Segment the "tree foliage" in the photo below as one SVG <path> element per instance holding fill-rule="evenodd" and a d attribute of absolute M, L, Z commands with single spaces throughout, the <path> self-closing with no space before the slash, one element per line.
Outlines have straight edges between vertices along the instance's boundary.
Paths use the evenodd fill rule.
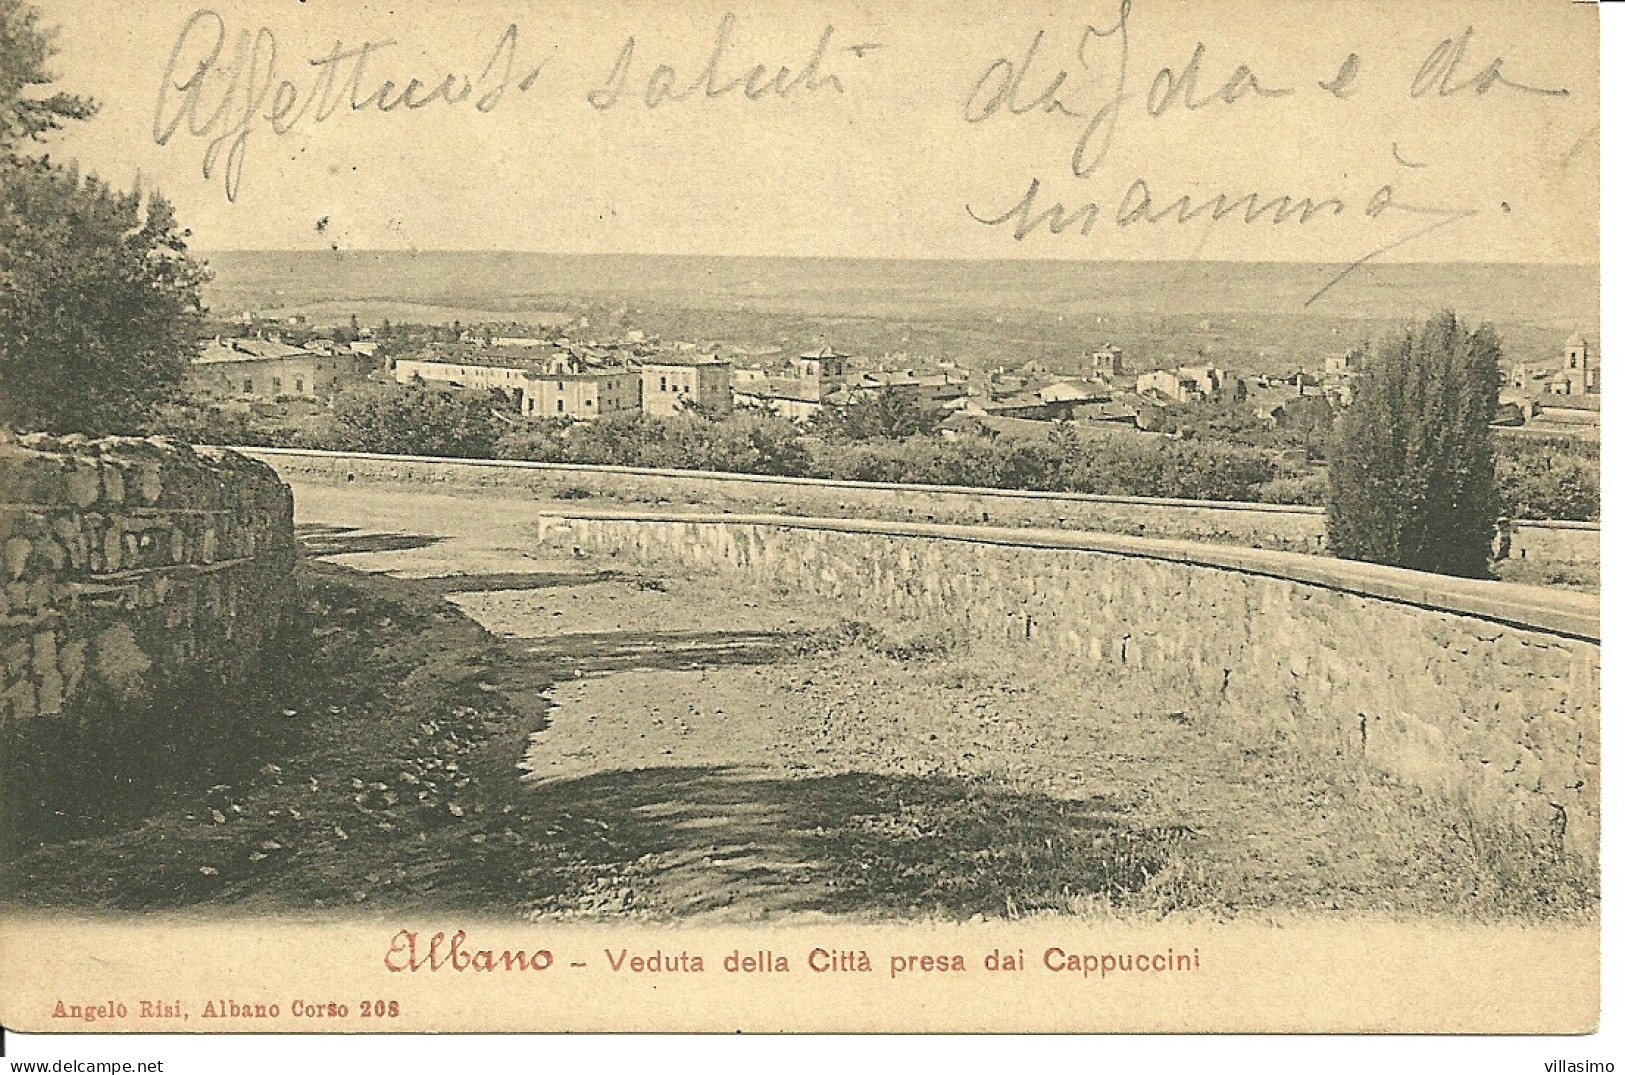
<path fill-rule="evenodd" d="M 0 172 L 0 383 L 0 423 L 55 432 L 127 432 L 139 430 L 156 405 L 174 397 L 197 350 L 204 270 L 186 254 L 185 235 L 162 197 L 117 192 L 95 178 L 37 162 L 25 162 Z"/>
<path fill-rule="evenodd" d="M 89 100 L 63 93 L 46 96 L 37 91 L 52 80 L 44 65 L 55 50 L 34 9 L 18 0 L 0 0 L 0 385 L 0 424 L 56 432 L 128 432 L 140 430 L 156 405 L 173 398 L 197 349 L 204 267 L 187 254 L 185 233 L 162 196 L 120 192 L 96 179 L 23 152 L 68 120 L 89 118 L 95 107 Z"/>
<path fill-rule="evenodd" d="M 1552 519 L 1596 521 L 1600 513 L 1600 470 L 1597 445 L 1572 438 L 1540 439 L 1511 433 L 1498 439 L 1496 454 L 1496 474 L 1505 515 L 1522 519 Z"/>
<path fill-rule="evenodd" d="M 845 406 L 821 408 L 812 422 L 812 431 L 817 434 L 845 440 L 893 439 L 898 440 L 933 431 L 941 421 L 941 413 L 935 406 L 924 404 L 911 391 L 887 384 L 877 389 L 861 392 Z"/>
<path fill-rule="evenodd" d="M 335 399 L 334 449 L 392 454 L 480 458 L 491 458 L 504 428 L 495 413 L 505 408 L 505 402 L 490 396 L 409 385 L 402 387 L 364 387 L 343 392 Z"/>
<path fill-rule="evenodd" d="M 588 422 L 553 421 L 506 435 L 497 448 L 502 458 L 600 465 L 616 465 L 666 469 L 688 469 L 789 476 L 803 476 L 809 468 L 808 455 L 795 426 L 789 421 L 750 413 L 735 413 L 721 418 L 695 413 L 681 413 L 668 417 L 653 417 L 633 411 Z"/>
<path fill-rule="evenodd" d="M 60 128 L 65 120 L 82 120 L 94 115 L 97 105 L 89 99 L 62 92 L 47 95 L 38 91 L 54 81 L 46 65 L 55 51 L 51 33 L 40 27 L 38 10 L 20 0 L 0 0 L 0 163 L 19 163 L 19 149 L 27 143 L 42 141 L 50 132 Z"/>
<path fill-rule="evenodd" d="M 1177 442 L 1163 438 L 1114 438 L 1089 442 L 1062 435 L 1038 442 L 977 435 L 952 441 L 924 433 L 899 440 L 880 437 L 858 440 L 805 437 L 790 421 L 739 411 L 723 419 L 684 414 L 658 418 L 633 412 L 588 422 L 552 421 L 540 425 L 528 424 L 503 436 L 496 451 L 501 458 L 584 464 L 725 471 L 782 476 L 1206 499 L 1258 501 L 1260 487 L 1276 475 L 1274 463 L 1266 451 L 1209 442 Z"/>
<path fill-rule="evenodd" d="M 1336 556 L 1471 577 L 1486 577 L 1499 511 L 1489 425 L 1498 404 L 1500 348 L 1495 332 L 1486 325 L 1470 332 L 1450 311 L 1441 311 L 1420 327 L 1412 326 L 1383 342 L 1356 384 L 1353 402 L 1337 422 L 1328 477 L 1327 522 L 1329 546 Z"/>
<path fill-rule="evenodd" d="M 1194 401 L 1150 410 L 1147 428 L 1158 432 L 1177 433 L 1187 439 L 1277 449 L 1303 449 L 1310 460 L 1325 460 L 1334 416 L 1333 406 L 1324 396 L 1298 396 L 1283 401 L 1277 420 L 1258 417 L 1256 405 L 1241 401 Z"/>

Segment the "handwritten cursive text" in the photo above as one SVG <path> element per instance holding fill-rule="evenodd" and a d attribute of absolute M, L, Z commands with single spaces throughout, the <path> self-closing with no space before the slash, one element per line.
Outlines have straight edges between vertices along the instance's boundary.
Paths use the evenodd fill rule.
<path fill-rule="evenodd" d="M 541 71 L 538 65 L 515 81 L 519 28 L 512 23 L 504 30 L 479 75 L 451 74 L 428 82 L 414 76 L 402 86 L 392 79 L 377 79 L 368 69 L 369 61 L 395 43 L 381 39 L 352 46 L 337 41 L 326 54 L 306 60 L 308 83 L 278 76 L 279 43 L 269 27 L 239 31 L 227 55 L 228 24 L 217 12 L 201 8 L 188 19 L 174 43 L 158 91 L 151 134 L 158 145 L 167 145 L 178 134 L 206 141 L 202 165 L 204 178 L 212 178 L 222 161 L 225 197 L 234 202 L 240 190 L 250 137 L 259 129 L 283 137 L 304 122 L 321 123 L 342 112 L 410 113 L 435 105 L 454 108 L 472 100 L 472 108 L 484 114 L 496 109 L 512 86 L 527 92 Z"/>

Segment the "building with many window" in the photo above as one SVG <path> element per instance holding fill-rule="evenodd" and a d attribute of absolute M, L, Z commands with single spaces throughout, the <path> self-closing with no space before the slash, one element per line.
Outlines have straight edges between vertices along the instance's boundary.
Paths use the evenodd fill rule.
<path fill-rule="evenodd" d="M 733 389 L 735 407 L 798 422 L 810 420 L 822 411 L 825 397 L 821 395 L 817 383 L 795 378 L 769 378 Z"/>
<path fill-rule="evenodd" d="M 1178 403 L 1221 398 L 1231 381 L 1224 370 L 1211 367 L 1180 367 L 1173 369 L 1159 369 L 1140 374 L 1136 379 L 1136 392 L 1142 395 L 1156 393 Z"/>
<path fill-rule="evenodd" d="M 686 400 L 713 414 L 726 413 L 732 409 L 733 397 L 731 389 L 732 373 L 730 364 L 714 356 L 687 356 L 675 355 L 644 359 L 641 363 L 641 406 L 645 414 L 667 416 L 680 413 Z"/>
<path fill-rule="evenodd" d="M 528 366 L 508 360 L 484 363 L 469 357 L 448 360 L 430 359 L 397 359 L 394 365 L 393 376 L 398 383 L 409 384 L 416 381 L 472 390 L 501 390 L 517 405 L 523 396 L 523 381 L 527 374 Z"/>
<path fill-rule="evenodd" d="M 520 413 L 528 418 L 565 418 L 587 420 L 641 408 L 643 376 L 639 370 L 625 367 L 615 367 L 577 372 L 536 372 L 525 375 L 521 381 Z"/>
<path fill-rule="evenodd" d="M 847 360 L 850 356 L 834 351 L 826 346 L 817 351 L 803 354 L 795 360 L 794 368 L 797 379 L 817 385 L 824 393 L 837 386 L 845 376 Z"/>
<path fill-rule="evenodd" d="M 1090 367 L 1092 375 L 1099 378 L 1108 379 L 1122 376 L 1125 370 L 1122 350 L 1114 345 L 1109 345 L 1093 352 L 1090 356 Z"/>

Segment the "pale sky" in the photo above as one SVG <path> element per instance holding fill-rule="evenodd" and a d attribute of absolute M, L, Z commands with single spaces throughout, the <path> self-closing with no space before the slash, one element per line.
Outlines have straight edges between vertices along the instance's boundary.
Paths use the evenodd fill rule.
<path fill-rule="evenodd" d="M 102 113 L 52 142 L 52 153 L 124 185 L 138 175 L 173 199 L 198 248 L 507 249 L 538 251 L 930 257 L 1156 258 L 1351 261 L 1437 223 L 1432 233 L 1394 247 L 1384 260 L 1596 261 L 1599 173 L 1598 10 L 1563 0 L 1468 3 L 1137 0 L 1123 29 L 1119 3 L 864 2 L 727 4 L 475 2 L 458 3 L 262 2 L 35 0 L 59 32 L 58 87 L 99 98 Z M 1274 205 L 1247 224 L 1246 204 L 1222 220 L 1175 221 L 1176 199 L 1246 198 L 1327 204 L 1310 221 L 1272 224 Z M 449 74 L 476 80 L 466 100 L 384 113 L 367 103 L 384 81 L 422 80 L 424 97 Z M 1055 235 L 1042 223 L 1018 242 L 1019 205 L 1036 179 L 1031 218 L 1061 202 L 1067 214 L 1098 205 L 1092 230 Z M 239 37 L 259 34 L 258 108 L 245 109 L 247 73 L 223 110 Z M 1153 98 L 1186 71 L 1201 44 L 1189 109 L 1180 90 L 1153 116 Z M 1244 63 L 1270 95 L 1218 96 Z M 187 114 L 185 86 L 218 38 L 223 44 Z M 233 201 L 227 198 L 228 150 L 249 114 Z M 1087 143 L 1074 175 L 1074 149 L 1097 113 L 1112 139 Z M 686 96 L 724 35 L 714 86 Z M 1037 41 L 1025 80 L 1002 98 L 997 91 Z M 278 135 L 270 118 L 281 80 L 291 128 Z M 328 117 L 317 121 L 323 71 L 332 74 Z M 356 59 L 322 60 L 372 43 L 358 81 Z M 1347 62 L 1355 66 L 1339 97 L 1326 90 Z M 1371 210 L 1374 196 L 1426 211 Z M 647 101 L 666 76 L 679 99 Z M 203 177 L 206 151 L 222 135 L 212 177 Z M 1064 73 L 1049 111 L 1042 93 Z M 818 68 L 805 73 L 828 29 Z"/>

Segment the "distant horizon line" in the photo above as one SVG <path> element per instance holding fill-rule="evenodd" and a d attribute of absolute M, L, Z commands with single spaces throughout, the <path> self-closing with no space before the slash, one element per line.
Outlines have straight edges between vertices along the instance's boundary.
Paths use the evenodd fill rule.
<path fill-rule="evenodd" d="M 854 261 L 938 263 L 947 262 L 1084 265 L 1091 264 L 1196 264 L 1235 265 L 1328 266 L 1347 264 L 1341 260 L 1184 258 L 1162 257 L 1121 258 L 1031 257 L 991 257 L 956 255 L 899 256 L 882 254 L 725 254 L 640 252 L 636 251 L 590 252 L 545 250 L 465 248 L 349 248 L 340 250 L 276 247 L 226 247 L 209 249 L 195 248 L 191 251 L 199 257 L 242 254 L 298 254 L 328 256 L 423 255 L 508 255 L 595 258 L 666 258 L 700 260 Z M 1601 260 L 1559 261 L 1478 260 L 1460 258 L 1417 261 L 1364 262 L 1362 268 L 1465 265 L 1601 269 Z"/>

